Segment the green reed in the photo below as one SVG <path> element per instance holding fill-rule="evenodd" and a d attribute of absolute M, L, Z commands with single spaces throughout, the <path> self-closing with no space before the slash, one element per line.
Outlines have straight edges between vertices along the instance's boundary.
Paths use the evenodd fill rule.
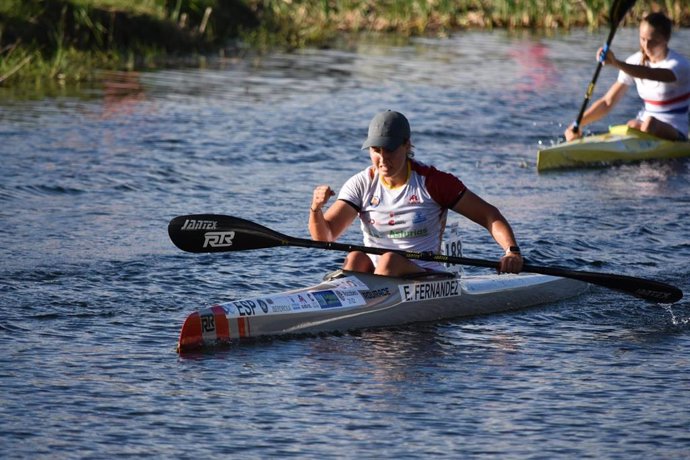
<path fill-rule="evenodd" d="M 607 24 L 611 0 L 375 0 L 263 0 L 261 4 L 260 27 L 244 33 L 243 38 L 256 46 L 265 45 L 269 47 L 279 44 L 288 48 L 322 44 L 345 32 L 377 31 L 397 33 L 405 36 L 424 34 L 444 35 L 461 28 L 524 28 L 540 30 L 568 29 L 574 27 L 585 27 L 594 28 Z M 686 0 L 663 0 L 663 9 L 679 26 L 690 19 L 690 2 Z M 627 22 L 634 23 L 650 11 L 659 8 L 660 4 L 653 0 L 639 0 L 628 17 Z"/>
<path fill-rule="evenodd" d="M 585 26 L 591 28 L 605 25 L 612 0 L 0 0 L 0 85 L 40 76 L 53 79 L 81 80 L 91 78 L 96 68 L 124 69 L 151 66 L 172 56 L 203 55 L 213 51 L 222 51 L 231 40 L 239 40 L 258 51 L 276 48 L 291 49 L 309 46 L 327 46 L 339 37 L 362 32 L 379 32 L 405 37 L 416 35 L 445 35 L 463 28 L 495 28 L 551 30 Z M 639 0 L 624 22 L 634 24 L 645 14 L 660 6 L 679 26 L 690 20 L 690 0 Z"/>

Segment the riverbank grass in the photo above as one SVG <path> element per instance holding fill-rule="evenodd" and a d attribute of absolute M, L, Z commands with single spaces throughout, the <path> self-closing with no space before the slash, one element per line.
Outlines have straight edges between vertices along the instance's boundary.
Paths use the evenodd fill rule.
<path fill-rule="evenodd" d="M 344 34 L 367 32 L 391 33 L 406 37 L 418 35 L 442 36 L 467 28 L 525 28 L 544 31 L 585 26 L 589 28 L 607 25 L 612 0 L 398 0 L 387 2 L 371 0 L 1 0 L 0 5 L 0 84 L 17 84 L 22 81 L 46 78 L 62 81 L 91 79 L 99 68 L 123 70 L 153 67 L 177 57 L 225 53 L 230 43 L 242 44 L 235 49 L 263 51 L 279 48 L 288 50 L 311 46 L 328 46 Z M 634 23 L 650 11 L 663 10 L 679 25 L 690 25 L 690 3 L 686 0 L 639 0 L 623 22 Z"/>

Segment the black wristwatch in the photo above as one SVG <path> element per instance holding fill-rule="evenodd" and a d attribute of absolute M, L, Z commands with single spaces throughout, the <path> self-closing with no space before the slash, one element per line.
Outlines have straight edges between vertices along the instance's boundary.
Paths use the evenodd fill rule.
<path fill-rule="evenodd" d="M 506 255 L 510 253 L 517 254 L 521 254 L 520 248 L 517 246 L 510 246 L 506 251 Z"/>

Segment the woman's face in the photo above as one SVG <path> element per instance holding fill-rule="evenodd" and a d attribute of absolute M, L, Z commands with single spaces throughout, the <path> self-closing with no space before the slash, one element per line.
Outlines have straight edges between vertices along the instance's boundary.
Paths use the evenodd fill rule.
<path fill-rule="evenodd" d="M 396 149 L 391 151 L 381 147 L 370 147 L 369 152 L 372 163 L 382 177 L 391 178 L 397 178 L 398 176 L 407 175 L 407 154 L 409 141 L 403 143 Z"/>
<path fill-rule="evenodd" d="M 640 39 L 640 47 L 643 53 L 653 62 L 662 60 L 666 57 L 668 42 L 664 36 L 658 32 L 649 24 L 643 21 L 640 26 L 639 41 Z"/>

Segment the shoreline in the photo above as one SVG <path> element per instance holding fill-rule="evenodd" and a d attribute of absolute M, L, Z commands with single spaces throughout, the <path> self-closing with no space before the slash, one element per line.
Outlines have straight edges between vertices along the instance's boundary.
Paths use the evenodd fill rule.
<path fill-rule="evenodd" d="M 319 0 L 305 0 L 299 3 L 275 0 L 260 2 L 208 0 L 179 0 L 172 11 L 166 8 L 166 2 L 155 0 L 145 3 L 128 0 L 54 0 L 50 2 L 8 0 L 9 5 L 0 8 L 0 86 L 39 85 L 48 80 L 62 84 L 94 80 L 102 70 L 131 71 L 167 67 L 172 62 L 202 61 L 211 56 L 240 57 L 248 52 L 260 54 L 272 51 L 291 51 L 309 47 L 328 48 L 344 37 L 370 33 L 398 36 L 406 39 L 423 36 L 441 37 L 467 30 L 528 30 L 538 34 L 561 33 L 578 28 L 598 29 L 607 26 L 608 1 L 597 11 L 590 9 L 585 0 L 578 2 L 546 2 L 547 10 L 540 9 L 541 0 L 519 8 L 506 0 L 488 2 L 461 0 L 443 8 L 434 6 L 427 0 L 410 0 L 391 6 L 383 6 L 372 0 L 360 2 L 349 0 L 334 2 Z M 690 5 L 681 5 L 680 0 L 668 1 L 676 27 L 690 27 Z M 636 25 L 654 2 L 639 1 L 620 26 Z"/>

